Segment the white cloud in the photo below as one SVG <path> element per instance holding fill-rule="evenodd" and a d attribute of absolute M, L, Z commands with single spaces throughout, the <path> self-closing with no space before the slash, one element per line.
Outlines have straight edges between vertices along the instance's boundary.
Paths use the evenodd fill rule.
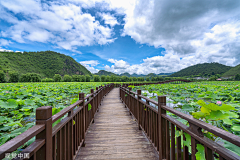
<path fill-rule="evenodd" d="M 0 46 L 6 46 L 12 43 L 11 41 L 4 39 L 0 39 Z"/>
<path fill-rule="evenodd" d="M 78 62 L 83 65 L 88 65 L 95 66 L 99 64 L 100 63 L 96 60 L 91 60 L 87 61 L 84 61 Z"/>
<path fill-rule="evenodd" d="M 98 13 L 99 16 L 104 20 L 105 24 L 108 24 L 112 27 L 119 24 L 116 18 L 117 17 L 113 17 L 115 16 L 108 14 L 110 13 Z"/>
<path fill-rule="evenodd" d="M 92 60 L 88 61 L 84 61 L 78 62 L 87 68 L 91 73 L 96 73 L 100 70 L 94 68 L 94 66 L 96 66 L 100 63 L 96 60 Z"/>
<path fill-rule="evenodd" d="M 154 0 L 137 0 L 132 11 L 126 12 L 123 36 L 128 35 L 141 44 L 147 44 L 152 46 L 165 48 L 167 53 L 172 52 L 177 55 L 194 55 L 197 61 L 203 62 L 204 61 L 215 61 L 224 62 L 224 64 L 233 65 L 240 63 L 239 40 L 240 34 L 240 1 L 230 0 L 224 0 L 220 2 L 217 0 L 212 0 L 192 1 L 184 0 L 180 3 L 176 0 L 171 1 L 165 0 L 160 1 Z"/>
<path fill-rule="evenodd" d="M 78 46 L 88 46 L 96 44 L 104 45 L 105 44 L 114 42 L 115 38 L 112 38 L 113 33 L 113 29 L 106 26 L 102 26 L 95 18 L 88 13 L 83 13 L 81 6 L 75 4 L 67 3 L 56 2 L 42 3 L 38 0 L 30 0 L 27 2 L 23 0 L 14 0 L 10 1 L 6 0 L 2 0 L 0 3 L 0 13 L 8 13 L 0 17 L 0 18 L 5 20 L 13 24 L 13 25 L 4 31 L 1 32 L 1 36 L 10 38 L 20 43 L 26 43 L 26 39 L 27 40 L 46 43 L 47 42 L 58 45 L 56 47 L 74 51 L 76 50 Z M 5 11 L 7 10 L 11 11 L 16 14 L 18 13 L 21 14 L 24 18 L 20 20 L 14 17 L 9 13 Z M 111 26 L 113 23 L 111 21 Z"/>

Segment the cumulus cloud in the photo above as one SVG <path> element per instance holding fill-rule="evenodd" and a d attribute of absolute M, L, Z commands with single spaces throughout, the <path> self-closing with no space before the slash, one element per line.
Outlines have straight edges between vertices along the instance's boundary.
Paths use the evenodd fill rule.
<path fill-rule="evenodd" d="M 117 17 L 115 17 L 112 15 L 108 13 L 98 13 L 99 16 L 104 20 L 105 24 L 108 24 L 112 27 L 118 24 L 119 24 L 116 18 Z"/>
<path fill-rule="evenodd" d="M 100 63 L 96 60 L 92 60 L 88 61 L 84 61 L 78 62 L 87 68 L 91 73 L 96 73 L 100 70 L 94 68 L 94 66 L 96 66 Z"/>
<path fill-rule="evenodd" d="M 0 46 L 6 46 L 12 43 L 11 41 L 4 39 L 0 39 Z"/>
<path fill-rule="evenodd" d="M 0 13 L 8 13 L 0 17 L 2 19 L 12 24 L 12 26 L 5 30 L 1 32 L 1 36 L 10 38 L 20 43 L 26 43 L 26 41 L 31 41 L 42 42 L 44 43 L 49 42 L 56 45 L 56 47 L 65 49 L 70 50 L 75 50 L 79 46 L 88 46 L 96 44 L 104 45 L 105 44 L 114 42 L 115 38 L 112 38 L 113 30 L 107 26 L 102 26 L 91 14 L 87 13 L 83 13 L 81 6 L 73 4 L 67 3 L 68 4 L 57 2 L 50 2 L 47 4 L 37 0 L 31 0 L 27 1 L 21 0 L 15 0 L 11 1 L 5 0 L 0 1 Z M 22 19 L 18 19 L 10 14 L 7 10 L 12 12 L 16 14 L 20 14 L 24 17 Z M 112 26 L 114 22 L 109 19 L 109 22 Z"/>

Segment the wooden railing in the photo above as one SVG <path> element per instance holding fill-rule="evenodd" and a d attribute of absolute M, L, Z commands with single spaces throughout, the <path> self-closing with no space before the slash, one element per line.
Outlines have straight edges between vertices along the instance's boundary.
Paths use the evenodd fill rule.
<path fill-rule="evenodd" d="M 130 115 L 133 115 L 137 122 L 140 130 L 143 130 L 145 134 L 159 154 L 159 159 L 174 160 L 176 158 L 179 160 L 183 158 L 185 160 L 191 159 L 192 160 L 196 160 L 195 153 L 196 155 L 197 150 L 196 148 L 197 144 L 203 144 L 205 151 L 205 156 L 207 160 L 212 160 L 217 157 L 221 160 L 225 159 L 228 160 L 239 160 L 240 156 L 239 156 L 225 148 L 221 145 L 211 140 L 204 136 L 202 129 L 203 129 L 239 147 L 240 147 L 240 137 L 223 130 L 199 120 L 195 119 L 191 116 L 183 113 L 167 106 L 166 105 L 166 96 L 158 96 L 158 102 L 152 100 L 148 98 L 141 95 L 141 90 L 137 90 L 137 93 L 131 91 L 131 88 L 120 87 L 120 98 L 125 105 L 129 109 Z M 182 146 L 181 140 L 181 135 L 175 139 L 175 132 L 183 131 L 191 136 L 191 156 L 187 146 Z M 175 119 L 166 114 L 167 111 L 174 114 L 179 117 L 188 121 L 189 127 Z M 151 104 L 158 106 L 158 109 L 150 105 Z M 187 140 L 184 134 L 183 135 L 183 140 Z"/>
<path fill-rule="evenodd" d="M 24 159 L 25 155 L 31 159 L 38 160 L 69 160 L 75 159 L 80 147 L 84 147 L 85 134 L 90 124 L 94 122 L 94 116 L 97 111 L 103 97 L 114 88 L 114 84 L 108 84 L 103 87 L 101 86 L 97 87 L 95 91 L 91 88 L 91 94 L 85 97 L 84 98 L 84 93 L 79 93 L 79 100 L 75 103 L 69 106 L 58 113 L 52 116 L 52 106 L 47 106 L 41 107 L 36 109 L 36 125 L 1 146 L 0 147 L 0 159 L 5 158 L 6 154 L 13 152 L 22 145 L 32 138 L 36 137 L 35 141 L 21 152 L 22 157 L 13 159 Z M 61 119 L 62 117 L 63 119 L 53 127 L 52 126 L 54 122 Z"/>

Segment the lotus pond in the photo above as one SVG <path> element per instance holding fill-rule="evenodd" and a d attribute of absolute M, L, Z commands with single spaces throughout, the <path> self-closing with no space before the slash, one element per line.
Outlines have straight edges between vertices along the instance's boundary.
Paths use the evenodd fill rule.
<path fill-rule="evenodd" d="M 5 143 L 11 139 L 22 133 L 31 127 L 35 124 L 35 112 L 36 108 L 43 106 L 53 106 L 52 113 L 55 114 L 62 110 L 64 108 L 77 101 L 78 99 L 78 93 L 90 94 L 90 89 L 94 89 L 99 86 L 105 84 L 101 82 L 85 82 L 81 83 L 77 82 L 60 82 L 58 83 L 6 83 L 0 84 L 0 145 Z M 32 139 L 23 146 L 23 147 L 35 141 Z"/>

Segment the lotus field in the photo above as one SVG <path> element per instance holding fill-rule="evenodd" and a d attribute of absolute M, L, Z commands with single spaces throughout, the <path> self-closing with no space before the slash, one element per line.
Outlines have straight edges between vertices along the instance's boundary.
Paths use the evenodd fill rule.
<path fill-rule="evenodd" d="M 9 140 L 19 135 L 35 124 L 35 112 L 36 108 L 43 106 L 53 106 L 52 114 L 56 114 L 64 108 L 72 104 L 78 100 L 78 93 L 83 93 L 87 94 L 90 93 L 90 89 L 94 89 L 105 83 L 91 82 L 78 83 L 74 82 L 61 82 L 59 83 L 8 83 L 0 84 L 0 145 L 5 143 Z M 19 150 L 34 141 L 34 139 L 32 139 L 19 149 Z"/>
<path fill-rule="evenodd" d="M 167 95 L 167 106 L 172 107 L 186 114 L 190 114 L 195 118 L 206 122 L 236 135 L 240 136 L 240 86 L 239 82 L 191 82 L 193 83 L 177 84 L 161 84 L 157 85 L 131 86 L 134 91 L 141 89 L 143 95 L 153 99 L 157 101 L 157 95 Z M 78 100 L 78 93 L 83 93 L 87 94 L 90 93 L 90 89 L 94 89 L 99 86 L 105 84 L 101 82 L 86 82 L 82 83 L 74 82 L 62 82 L 58 83 L 10 83 L 0 84 L 0 146 L 9 140 L 19 135 L 35 124 L 35 109 L 42 106 L 53 106 L 52 113 L 55 114 Z M 228 142 L 223 140 L 209 132 L 204 131 L 205 136 L 221 144 L 225 147 L 239 155 L 240 155 L 240 148 Z M 188 134 L 180 132 L 176 132 L 176 136 L 181 136 L 185 134 L 186 139 L 183 143 L 188 146 L 192 145 Z M 177 119 L 186 125 L 188 125 L 186 120 L 180 118 L 168 112 L 167 114 Z M 21 147 L 19 151 L 34 141 L 34 139 L 32 139 Z M 201 150 L 201 146 L 199 146 L 199 150 Z"/>
<path fill-rule="evenodd" d="M 141 89 L 143 95 L 148 97 L 157 101 L 157 96 L 167 95 L 167 106 L 171 107 L 184 113 L 192 115 L 195 118 L 206 122 L 236 135 L 240 136 L 240 117 L 239 119 L 240 111 L 240 82 L 193 82 L 195 83 L 175 84 L 147 85 L 143 86 L 132 86 L 134 91 Z M 240 155 L 240 148 L 226 141 L 225 141 L 209 132 L 204 131 L 205 136 L 221 144 L 225 147 L 239 155 Z M 169 115 L 177 119 L 186 125 L 189 125 L 187 121 L 176 116 L 171 113 L 166 113 Z M 190 135 L 184 133 L 187 139 L 183 142 L 188 146 L 190 145 Z M 183 134 L 176 132 L 179 136 Z"/>

